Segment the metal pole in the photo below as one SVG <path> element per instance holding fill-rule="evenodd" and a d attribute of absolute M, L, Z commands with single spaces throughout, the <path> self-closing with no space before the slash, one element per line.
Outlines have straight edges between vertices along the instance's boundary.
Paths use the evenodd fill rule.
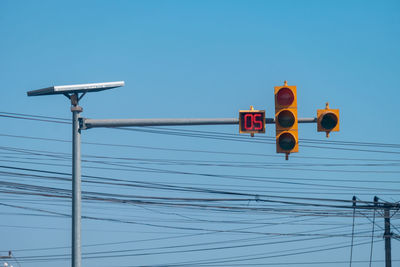
<path fill-rule="evenodd" d="M 385 267 L 390 267 L 392 266 L 391 261 L 391 241 L 390 222 L 390 207 L 385 205 L 384 208 L 384 212 L 385 230 L 384 234 L 385 242 Z"/>
<path fill-rule="evenodd" d="M 173 126 L 196 125 L 230 125 L 239 124 L 239 118 L 173 118 L 169 119 L 165 118 L 155 119 L 96 119 L 82 118 L 82 129 L 85 129 L 101 127 L 114 127 L 137 126 Z M 317 118 L 299 118 L 298 121 L 300 123 L 313 123 L 317 122 Z M 265 118 L 266 124 L 274 124 L 275 122 L 274 118 Z"/>
<path fill-rule="evenodd" d="M 79 127 L 79 113 L 82 112 L 82 108 L 78 104 L 79 99 L 77 94 L 70 95 L 71 103 L 71 111 L 73 116 L 72 125 L 73 123 L 72 132 L 72 261 L 71 263 L 72 267 L 81 267 L 81 154 L 80 147 L 81 139 L 80 141 L 81 133 Z"/>
<path fill-rule="evenodd" d="M 72 228 L 71 263 L 72 267 L 81 267 L 81 163 L 80 138 L 82 126 L 80 124 L 80 120 L 79 113 L 82 112 L 82 108 L 78 105 L 81 98 L 88 92 L 96 92 L 110 89 L 122 86 L 124 86 L 124 81 L 120 81 L 116 82 L 98 83 L 58 86 L 53 86 L 41 89 L 26 92 L 28 96 L 34 96 L 63 94 L 71 100 L 72 123 L 73 124 L 72 131 L 72 208 Z"/>

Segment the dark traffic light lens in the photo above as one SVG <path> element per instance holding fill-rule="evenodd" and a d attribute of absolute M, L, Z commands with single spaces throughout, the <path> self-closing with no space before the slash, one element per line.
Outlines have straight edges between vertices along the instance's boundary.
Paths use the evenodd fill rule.
<path fill-rule="evenodd" d="M 291 150 L 295 147 L 296 143 L 296 141 L 293 135 L 289 133 L 284 133 L 280 135 L 278 141 L 280 147 L 284 150 Z"/>
<path fill-rule="evenodd" d="M 337 125 L 338 121 L 338 119 L 336 115 L 332 113 L 326 113 L 328 114 L 324 114 L 321 120 L 321 125 L 324 129 L 331 130 Z"/>
<path fill-rule="evenodd" d="M 291 111 L 287 110 L 283 110 L 283 111 L 279 113 L 277 117 L 279 125 L 283 127 L 292 127 L 295 122 L 295 117 L 293 113 Z"/>
<path fill-rule="evenodd" d="M 288 88 L 283 88 L 279 90 L 277 94 L 277 101 L 279 105 L 284 106 L 288 106 L 292 104 L 294 100 L 294 95 L 292 91 Z"/>

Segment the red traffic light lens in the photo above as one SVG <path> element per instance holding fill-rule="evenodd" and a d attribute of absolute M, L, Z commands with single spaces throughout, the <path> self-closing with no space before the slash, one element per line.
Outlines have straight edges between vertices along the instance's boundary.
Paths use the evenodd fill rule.
<path fill-rule="evenodd" d="M 296 145 L 296 141 L 295 137 L 291 134 L 286 132 L 286 133 L 281 134 L 278 139 L 278 143 L 282 150 L 286 150 L 288 151 L 292 150 L 295 146 Z"/>
<path fill-rule="evenodd" d="M 321 121 L 321 125 L 324 129 L 329 130 L 331 130 L 336 127 L 337 123 L 338 123 L 338 119 L 336 115 L 332 113 L 327 113 L 323 115 Z"/>
<path fill-rule="evenodd" d="M 277 94 L 277 103 L 282 106 L 288 106 L 292 104 L 294 100 L 294 95 L 292 91 L 288 88 L 283 88 L 279 90 Z"/>
<path fill-rule="evenodd" d="M 286 128 L 289 127 L 293 126 L 295 122 L 295 117 L 293 113 L 291 111 L 287 110 L 283 110 L 278 114 L 277 118 L 279 125 Z"/>

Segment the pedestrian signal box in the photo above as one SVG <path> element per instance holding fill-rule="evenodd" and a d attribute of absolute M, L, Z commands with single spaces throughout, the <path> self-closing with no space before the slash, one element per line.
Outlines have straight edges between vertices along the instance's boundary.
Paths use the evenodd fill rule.
<path fill-rule="evenodd" d="M 240 110 L 239 113 L 239 132 L 242 133 L 248 133 L 252 134 L 257 133 L 265 133 L 265 110 L 256 110 L 252 109 L 250 110 Z"/>

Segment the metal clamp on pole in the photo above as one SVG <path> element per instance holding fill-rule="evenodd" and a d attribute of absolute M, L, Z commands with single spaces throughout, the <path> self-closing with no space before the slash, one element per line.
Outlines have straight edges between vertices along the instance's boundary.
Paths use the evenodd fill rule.
<path fill-rule="evenodd" d="M 71 112 L 79 112 L 77 113 L 83 112 L 83 108 L 79 106 L 79 101 L 85 94 L 84 92 L 79 98 L 78 93 L 73 93 L 75 94 L 67 95 L 69 96 L 65 95 L 70 99 L 71 103 Z"/>

